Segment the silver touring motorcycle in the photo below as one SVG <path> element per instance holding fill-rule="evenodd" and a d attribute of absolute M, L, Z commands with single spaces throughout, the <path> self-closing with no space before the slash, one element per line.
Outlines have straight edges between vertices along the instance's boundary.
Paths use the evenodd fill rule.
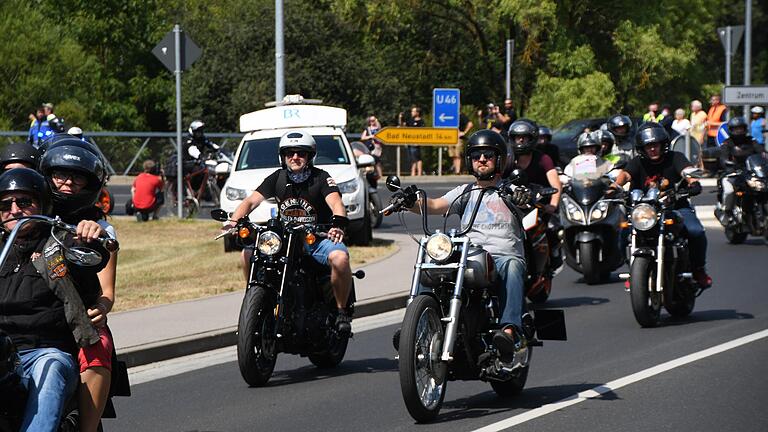
<path fill-rule="evenodd" d="M 532 348 L 543 344 L 539 340 L 566 340 L 566 335 L 563 311 L 541 309 L 524 312 L 523 321 L 524 339 L 514 356 L 503 356 L 493 345 L 493 335 L 501 327 L 499 322 L 500 312 L 498 297 L 499 282 L 491 255 L 480 247 L 471 243 L 467 235 L 475 220 L 481 199 L 474 206 L 469 224 L 463 231 L 452 229 L 445 233 L 438 230 L 433 233 L 428 228 L 425 206 L 426 200 L 422 199 L 422 219 L 424 234 L 421 240 L 414 271 L 408 304 L 401 329 L 394 334 L 393 343 L 398 352 L 400 381 L 403 398 L 410 415 L 418 422 L 429 422 L 436 418 L 442 406 L 448 380 L 480 380 L 488 382 L 500 397 L 511 397 L 520 393 L 525 385 L 530 365 Z M 399 177 L 390 176 L 386 183 L 390 191 L 402 191 L 405 195 L 426 197 L 425 192 L 413 186 L 401 189 Z M 386 214 L 402 210 L 405 205 L 401 195 L 396 195 L 389 206 L 382 211 Z M 481 198 L 485 193 L 498 192 L 503 195 L 511 194 L 516 186 L 510 185 L 501 188 L 490 187 L 482 189 Z M 535 208 L 527 217 L 519 216 L 524 227 L 527 219 L 536 220 Z M 537 195 L 542 196 L 554 192 L 542 189 Z"/>

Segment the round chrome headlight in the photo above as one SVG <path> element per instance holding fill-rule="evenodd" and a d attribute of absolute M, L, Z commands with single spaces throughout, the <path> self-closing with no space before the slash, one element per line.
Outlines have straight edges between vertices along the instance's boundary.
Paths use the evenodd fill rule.
<path fill-rule="evenodd" d="M 279 252 L 281 248 L 282 241 L 279 235 L 272 231 L 266 231 L 261 233 L 259 237 L 257 246 L 260 253 L 270 256 L 275 254 Z"/>
<path fill-rule="evenodd" d="M 443 262 L 449 258 L 453 250 L 453 245 L 449 237 L 442 233 L 438 233 L 431 236 L 428 240 L 426 246 L 427 253 L 435 262 Z"/>
<path fill-rule="evenodd" d="M 765 180 L 757 177 L 753 177 L 746 180 L 748 186 L 754 190 L 759 192 L 763 191 L 768 187 Z"/>
<path fill-rule="evenodd" d="M 653 207 L 647 204 L 638 204 L 632 211 L 631 217 L 633 226 L 637 229 L 643 231 L 651 229 L 657 223 L 657 212 Z"/>

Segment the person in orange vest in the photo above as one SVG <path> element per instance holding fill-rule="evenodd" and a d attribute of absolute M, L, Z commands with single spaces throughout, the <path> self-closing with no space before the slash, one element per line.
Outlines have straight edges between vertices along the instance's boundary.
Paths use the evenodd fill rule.
<path fill-rule="evenodd" d="M 707 147 L 716 147 L 716 138 L 719 127 L 725 122 L 726 118 L 727 106 L 721 103 L 720 95 L 715 94 L 710 97 L 710 107 L 708 111 L 706 124 L 707 130 Z"/>

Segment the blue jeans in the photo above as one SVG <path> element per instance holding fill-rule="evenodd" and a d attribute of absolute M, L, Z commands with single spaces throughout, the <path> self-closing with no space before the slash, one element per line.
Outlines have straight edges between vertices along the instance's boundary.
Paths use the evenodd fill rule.
<path fill-rule="evenodd" d="M 21 431 L 57 431 L 66 401 L 74 394 L 79 378 L 78 368 L 72 355 L 55 348 L 40 348 L 20 351 L 22 383 L 27 390 L 28 394 L 26 407 L 22 424 Z"/>
<path fill-rule="evenodd" d="M 704 267 L 706 263 L 706 258 L 707 240 L 705 230 L 697 216 L 693 208 L 688 207 L 676 210 L 682 215 L 684 224 L 686 229 L 689 246 L 690 260 L 693 269 Z"/>
<path fill-rule="evenodd" d="M 305 244 L 306 249 L 311 255 L 315 261 L 323 265 L 328 266 L 328 257 L 330 253 L 336 250 L 340 250 L 349 255 L 348 249 L 346 247 L 343 243 L 335 243 L 328 239 L 324 239 L 310 246 Z"/>
<path fill-rule="evenodd" d="M 512 256 L 493 256 L 497 272 L 501 280 L 502 286 L 499 293 L 501 312 L 501 317 L 500 321 L 502 325 L 514 324 L 518 327 L 522 326 L 521 318 L 523 313 L 524 289 L 524 276 L 527 270 L 524 260 L 518 257 Z"/>

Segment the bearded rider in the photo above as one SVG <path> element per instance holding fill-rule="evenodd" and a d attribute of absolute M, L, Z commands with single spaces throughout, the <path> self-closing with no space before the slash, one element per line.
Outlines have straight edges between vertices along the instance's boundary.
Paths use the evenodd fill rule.
<path fill-rule="evenodd" d="M 618 176 L 616 181 L 621 187 L 629 181 L 632 190 L 638 189 L 645 190 L 652 186 L 661 187 L 665 179 L 672 185 L 679 183 L 684 177 L 682 173 L 684 169 L 692 166 L 689 160 L 681 153 L 669 150 L 670 140 L 665 128 L 657 123 L 645 123 L 639 127 L 636 136 L 635 150 L 637 154 L 623 169 Z M 690 259 L 693 270 L 693 277 L 702 289 L 711 287 L 712 279 L 705 271 L 707 242 L 706 234 L 702 225 L 688 199 L 678 199 L 674 206 L 675 210 L 682 216 L 689 243 Z M 690 196 L 701 194 L 702 187 L 698 180 L 693 178 L 686 179 Z"/>
<path fill-rule="evenodd" d="M 335 182 L 326 171 L 313 166 L 313 160 L 317 152 L 315 139 L 308 132 L 300 130 L 286 132 L 281 138 L 279 144 L 279 155 L 282 167 L 266 178 L 260 186 L 238 206 L 232 215 L 231 220 L 237 220 L 248 215 L 266 199 L 273 198 L 277 199 L 280 215 L 284 221 L 314 224 L 331 224 L 327 238 L 306 248 L 316 262 L 331 268 L 331 282 L 338 312 L 336 319 L 336 327 L 339 332 L 349 334 L 351 330 L 351 319 L 346 312 L 347 301 L 351 289 L 352 279 L 348 250 L 342 242 L 349 222 L 340 192 Z M 245 248 L 243 252 L 243 264 L 247 279 L 250 259 L 253 253 L 252 249 Z M 234 227 L 236 223 L 232 222 L 223 227 L 223 231 Z"/>
<path fill-rule="evenodd" d="M 502 310 L 500 320 L 502 327 L 494 336 L 494 344 L 506 357 L 518 350 L 525 349 L 525 341 L 522 335 L 521 322 L 524 294 L 524 279 L 526 271 L 523 231 L 518 219 L 504 199 L 495 192 L 484 195 L 473 226 L 467 235 L 473 244 L 481 246 L 493 256 L 497 272 L 501 280 L 500 301 Z M 468 223 L 482 188 L 500 185 L 507 159 L 507 148 L 505 140 L 499 133 L 491 130 L 482 130 L 473 134 L 469 139 L 466 150 L 466 166 L 477 179 L 475 183 L 468 185 L 461 185 L 448 192 L 441 198 L 427 199 L 426 207 L 429 214 L 460 214 L 463 230 Z M 511 204 L 517 206 L 527 206 L 531 199 L 530 191 L 525 188 L 518 188 L 512 196 Z M 475 187 L 465 207 L 460 210 L 457 199 L 469 186 Z M 411 198 L 403 196 L 406 207 L 412 212 L 420 213 L 421 207 Z"/>

